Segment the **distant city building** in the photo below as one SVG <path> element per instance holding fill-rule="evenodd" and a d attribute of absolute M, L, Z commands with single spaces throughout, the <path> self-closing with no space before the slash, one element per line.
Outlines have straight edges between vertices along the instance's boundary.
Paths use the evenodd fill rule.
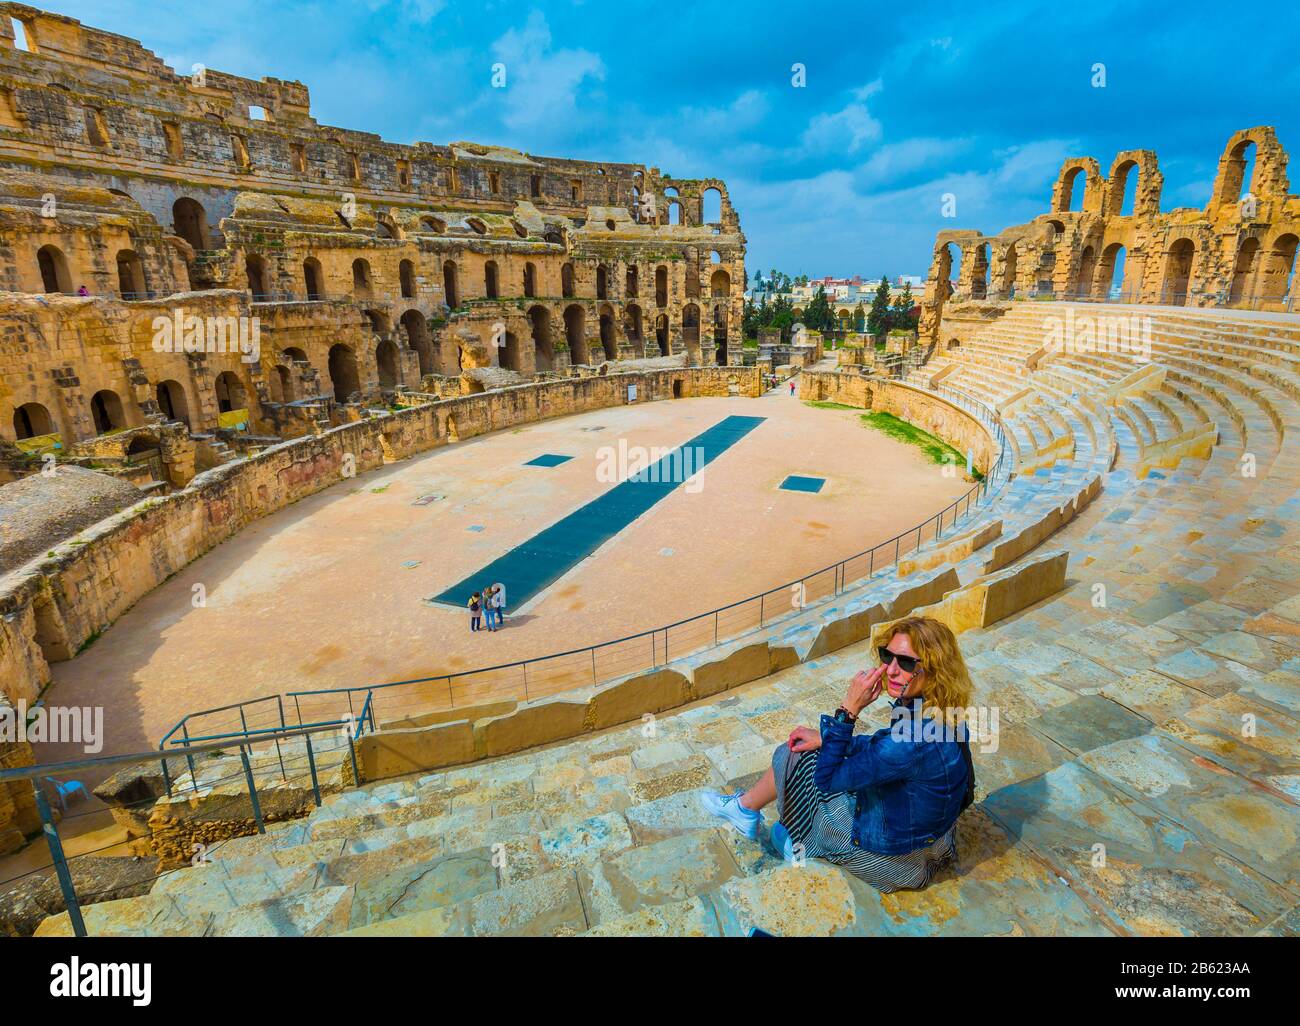
<path fill-rule="evenodd" d="M 879 285 L 880 279 L 864 279 L 859 274 L 849 278 L 836 278 L 829 276 L 809 280 L 807 285 L 793 285 L 788 294 L 796 305 L 810 302 L 816 294 L 818 288 L 824 288 L 828 299 L 837 305 L 862 303 L 869 306 Z M 906 283 L 911 286 L 912 291 L 918 298 L 924 290 L 925 278 L 915 275 L 900 275 L 889 279 L 891 292 L 901 290 Z M 746 293 L 746 299 L 759 300 L 766 290 L 761 286 Z M 763 283 L 767 284 L 768 278 L 762 278 Z"/>

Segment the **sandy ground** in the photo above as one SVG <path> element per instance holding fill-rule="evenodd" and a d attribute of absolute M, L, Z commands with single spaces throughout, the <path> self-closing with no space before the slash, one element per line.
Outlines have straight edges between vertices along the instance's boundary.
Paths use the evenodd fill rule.
<path fill-rule="evenodd" d="M 916 526 L 969 488 L 908 447 L 862 426 L 854 412 L 810 408 L 781 389 L 759 399 L 719 398 L 635 405 L 531 425 L 459 443 L 345 482 L 249 527 L 151 593 L 75 660 L 56 665 L 50 703 L 105 706 L 106 753 L 148 749 L 185 713 L 278 692 L 382 683 L 492 666 L 597 643 L 668 624 L 780 585 Z M 425 601 L 613 486 L 597 478 L 599 450 L 605 446 L 677 446 L 729 415 L 757 415 L 768 419 L 706 469 L 701 487 L 680 487 L 526 606 L 512 611 L 504 630 L 471 634 L 467 614 Z M 468 703 L 498 693 L 522 694 L 520 667 L 498 673 L 385 693 L 381 720 L 420 706 Z M 530 696 L 591 681 L 591 655 L 530 669 Z M 603 679 L 651 658 L 647 639 L 601 654 L 596 673 Z M 778 486 L 790 473 L 827 478 L 820 495 L 783 491 Z M 712 621 L 673 633 L 673 652 L 712 640 Z M 546 452 L 575 458 L 552 469 L 521 465 Z M 78 757 L 80 750 L 42 745 L 41 761 Z M 239 726 L 233 716 L 208 720 L 208 731 Z M 195 609 L 190 598 L 197 583 L 206 589 L 206 605 Z M 304 718 L 323 714 L 307 702 Z"/>

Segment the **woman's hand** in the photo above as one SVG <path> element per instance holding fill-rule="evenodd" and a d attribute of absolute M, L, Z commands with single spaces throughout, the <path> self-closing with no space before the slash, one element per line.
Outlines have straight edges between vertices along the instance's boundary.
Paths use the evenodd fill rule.
<path fill-rule="evenodd" d="M 860 670 L 851 681 L 843 707 L 856 718 L 863 708 L 876 700 L 881 694 L 884 684 L 884 667 L 877 667 L 869 672 Z"/>
<path fill-rule="evenodd" d="M 799 753 L 816 750 L 821 747 L 822 741 L 820 732 L 806 726 L 795 727 L 790 735 L 787 744 L 792 752 Z"/>

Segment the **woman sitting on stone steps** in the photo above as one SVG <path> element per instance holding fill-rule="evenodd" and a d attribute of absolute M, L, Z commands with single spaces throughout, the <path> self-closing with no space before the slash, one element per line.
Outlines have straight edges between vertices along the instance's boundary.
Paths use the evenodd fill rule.
<path fill-rule="evenodd" d="M 833 716 L 822 715 L 820 731 L 800 726 L 774 752 L 771 769 L 747 792 L 728 795 L 712 792 L 700 796 L 703 807 L 752 839 L 756 837 L 763 807 L 776 800 L 780 822 L 771 831 L 773 844 L 788 862 L 810 856 L 839 864 L 882 891 L 926 887 L 936 869 L 956 858 L 955 827 L 960 812 L 973 800 L 973 773 L 964 718 L 974 687 L 952 631 L 941 622 L 924 616 L 898 620 L 884 635 L 890 641 L 878 650 L 882 665 L 854 676 L 844 702 Z M 891 726 L 857 737 L 852 736 L 859 713 L 884 691 L 892 698 Z"/>

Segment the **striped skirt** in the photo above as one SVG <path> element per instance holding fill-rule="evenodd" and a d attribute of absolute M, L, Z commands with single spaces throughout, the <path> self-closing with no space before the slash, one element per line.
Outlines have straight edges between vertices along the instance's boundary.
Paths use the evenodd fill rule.
<path fill-rule="evenodd" d="M 805 857 L 822 859 L 840 865 L 882 892 L 926 887 L 937 869 L 956 858 L 955 825 L 925 848 L 898 855 L 878 854 L 852 845 L 852 829 L 856 800 L 852 792 L 827 793 L 820 791 L 814 781 L 817 752 L 793 753 L 783 743 L 774 752 L 772 762 L 776 786 L 779 818 L 795 844 L 802 844 Z"/>

